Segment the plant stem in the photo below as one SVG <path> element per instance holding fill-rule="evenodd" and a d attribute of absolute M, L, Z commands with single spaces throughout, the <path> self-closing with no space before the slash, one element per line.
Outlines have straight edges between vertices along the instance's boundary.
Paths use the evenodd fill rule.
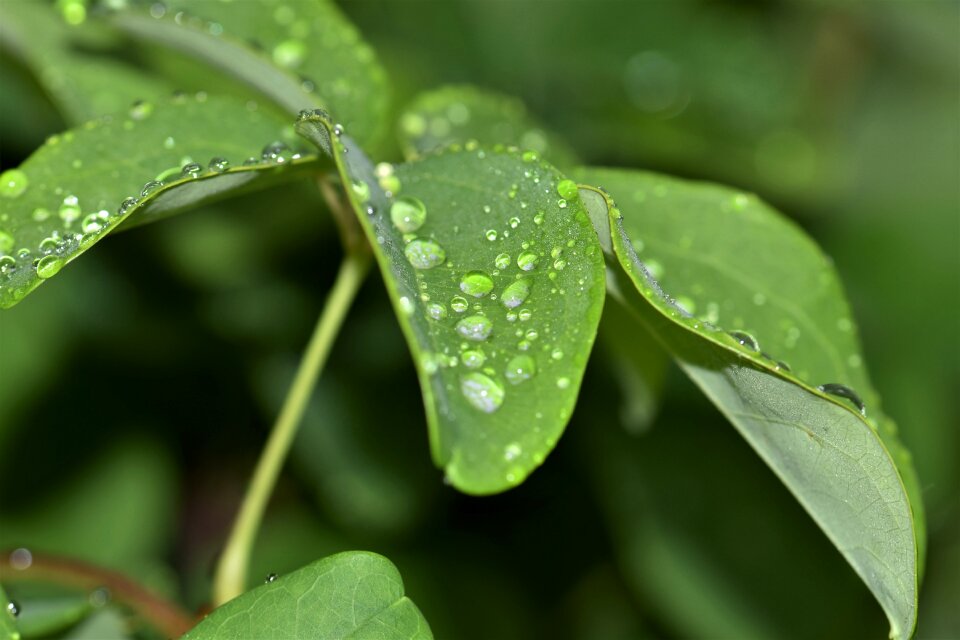
<path fill-rule="evenodd" d="M 300 421 L 335 338 L 353 300 L 369 269 L 371 258 L 366 250 L 348 250 L 283 405 L 259 460 L 225 548 L 219 560 L 214 580 L 214 605 L 218 606 L 232 599 L 244 591 L 250 554 L 263 514 L 295 435 Z"/>

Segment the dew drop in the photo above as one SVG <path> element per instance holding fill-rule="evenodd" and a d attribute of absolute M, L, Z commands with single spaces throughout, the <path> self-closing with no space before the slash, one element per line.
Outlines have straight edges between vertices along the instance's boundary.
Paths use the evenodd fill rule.
<path fill-rule="evenodd" d="M 461 319 L 455 326 L 457 333 L 468 340 L 477 341 L 484 341 L 489 337 L 493 328 L 492 322 L 487 317 L 479 315 L 473 315 Z"/>
<path fill-rule="evenodd" d="M 522 161 L 526 163 L 533 163 L 535 162 L 540 158 L 536 151 L 529 150 L 522 154 Z"/>
<path fill-rule="evenodd" d="M 557 186 L 557 192 L 564 200 L 571 200 L 578 195 L 578 188 L 576 183 L 573 180 L 565 179 L 559 182 Z"/>
<path fill-rule="evenodd" d="M 467 402 L 475 408 L 486 413 L 492 413 L 499 409 L 503 402 L 505 394 L 503 387 L 491 378 L 481 372 L 471 372 L 461 377 L 461 391 Z"/>
<path fill-rule="evenodd" d="M 522 446 L 518 443 L 514 442 L 507 445 L 504 450 L 504 460 L 508 462 L 512 461 L 518 458 L 522 453 Z"/>
<path fill-rule="evenodd" d="M 531 287 L 530 280 L 523 278 L 515 281 L 506 287 L 503 292 L 501 299 L 502 304 L 507 308 L 512 309 L 520 305 L 526 300 L 529 295 Z"/>
<path fill-rule="evenodd" d="M 521 309 L 518 313 L 519 321 L 524 322 L 529 321 L 532 317 L 532 313 L 529 309 Z"/>
<path fill-rule="evenodd" d="M 445 319 L 447 316 L 447 310 L 444 305 L 437 303 L 431 303 L 427 305 L 427 315 L 432 319 L 438 321 Z"/>
<path fill-rule="evenodd" d="M 516 385 L 528 380 L 534 376 L 536 372 L 536 366 L 532 357 L 528 355 L 518 355 L 510 360 L 506 367 L 505 376 L 511 384 Z"/>
<path fill-rule="evenodd" d="M 556 380 L 556 386 L 560 389 L 566 389 L 570 386 L 570 382 L 569 378 L 565 377 L 561 377 Z"/>
<path fill-rule="evenodd" d="M 133 197 L 129 197 L 124 199 L 118 209 L 117 213 L 121 216 L 127 214 L 129 210 L 138 204 L 138 200 Z"/>
<path fill-rule="evenodd" d="M 182 167 L 180 175 L 184 178 L 197 178 L 201 172 L 202 168 L 198 163 L 193 162 L 189 162 Z"/>
<path fill-rule="evenodd" d="M 493 241 L 497 240 L 498 232 L 494 229 L 490 229 L 485 232 L 485 236 L 488 241 Z"/>
<path fill-rule="evenodd" d="M 511 263 L 511 259 L 508 253 L 502 253 L 495 257 L 495 266 L 499 269 L 504 269 L 508 267 Z"/>
<path fill-rule="evenodd" d="M 71 195 L 64 198 L 63 202 L 58 211 L 60 218 L 68 225 L 80 217 L 81 213 L 78 199 L 75 195 Z"/>
<path fill-rule="evenodd" d="M 142 199 L 143 198 L 147 197 L 157 190 L 162 187 L 162 183 L 155 180 L 146 182 L 142 188 L 140 195 Z"/>
<path fill-rule="evenodd" d="M 433 268 L 443 263 L 446 257 L 445 252 L 441 246 L 435 242 L 430 240 L 414 240 L 405 247 L 404 252 L 409 262 L 414 268 L 424 270 Z"/>
<path fill-rule="evenodd" d="M 422 201 L 416 198 L 407 196 L 399 198 L 391 205 L 390 214 L 391 219 L 395 227 L 402 232 L 407 233 L 411 233 L 417 231 L 425 223 L 426 217 L 426 208 Z"/>
<path fill-rule="evenodd" d="M 759 343 L 757 341 L 753 336 L 745 332 L 737 331 L 732 331 L 728 334 L 741 345 L 745 347 L 751 351 L 758 352 L 760 351 Z"/>
<path fill-rule="evenodd" d="M 852 389 L 844 385 L 836 383 L 827 383 L 816 387 L 822 392 L 849 400 L 857 407 L 862 416 L 866 417 L 866 407 L 864 403 L 857 393 Z"/>
<path fill-rule="evenodd" d="M 543 212 L 538 212 L 534 217 L 533 221 L 538 226 L 543 224 L 545 216 Z"/>
<path fill-rule="evenodd" d="M 468 308 L 468 301 L 461 296 L 454 296 L 451 300 L 450 304 L 452 309 L 457 313 L 461 313 L 465 312 Z"/>
<path fill-rule="evenodd" d="M 539 260 L 539 256 L 535 253 L 530 251 L 524 251 L 517 257 L 517 266 L 524 271 L 530 271 L 535 269 Z"/>
<path fill-rule="evenodd" d="M 516 229 L 518 227 L 520 223 L 520 219 L 517 217 L 513 217 L 509 219 L 509 224 L 512 229 Z"/>
<path fill-rule="evenodd" d="M 407 296 L 403 296 L 399 298 L 399 306 L 404 315 L 411 316 L 415 310 L 415 306 L 411 299 Z"/>
<path fill-rule="evenodd" d="M 15 258 L 9 255 L 0 256 L 0 275 L 7 275 L 11 273 L 16 270 L 17 263 Z"/>
<path fill-rule="evenodd" d="M 58 257 L 51 254 L 40 259 L 36 266 L 36 272 L 39 277 L 44 279 L 52 277 L 60 270 L 63 265 L 63 261 Z"/>
<path fill-rule="evenodd" d="M 370 185 L 364 181 L 356 181 L 351 184 L 351 189 L 359 202 L 366 203 L 370 198 Z"/>
<path fill-rule="evenodd" d="M 277 580 L 279 576 L 275 573 L 271 573 L 266 576 L 266 577 L 264 581 L 266 583 L 271 583 Z"/>
<path fill-rule="evenodd" d="M 480 368 L 486 361 L 486 355 L 481 349 L 467 349 L 461 353 L 460 357 L 465 367 L 472 369 Z"/>
<path fill-rule="evenodd" d="M 558 361 L 562 359 L 564 355 L 563 351 L 558 348 L 553 350 L 551 354 L 551 358 Z"/>
<path fill-rule="evenodd" d="M 214 157 L 209 161 L 208 166 L 208 171 L 216 173 L 223 173 L 228 170 L 230 166 L 229 161 L 221 157 Z"/>
<path fill-rule="evenodd" d="M 32 213 L 32 217 L 34 221 L 41 222 L 49 218 L 50 212 L 47 208 L 43 207 L 36 207 Z"/>
<path fill-rule="evenodd" d="M 99 233 L 104 227 L 109 215 L 106 211 L 103 210 L 96 213 L 91 213 L 84 218 L 81 224 L 81 228 L 84 233 Z"/>
<path fill-rule="evenodd" d="M 14 618 L 18 617 L 20 613 L 20 608 L 18 604 L 10 599 L 6 606 L 6 610 L 9 615 Z"/>
<path fill-rule="evenodd" d="M 471 271 L 464 275 L 460 282 L 459 287 L 462 292 L 468 295 L 479 298 L 489 294 L 493 287 L 493 282 L 489 275 L 481 271 Z"/>

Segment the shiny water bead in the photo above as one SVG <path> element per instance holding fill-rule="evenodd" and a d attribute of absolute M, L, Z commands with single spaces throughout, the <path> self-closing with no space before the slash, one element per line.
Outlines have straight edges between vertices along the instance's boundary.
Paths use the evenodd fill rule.
<path fill-rule="evenodd" d="M 142 199 L 149 196 L 155 192 L 163 186 L 161 182 L 154 180 L 146 182 L 142 188 L 140 195 Z"/>
<path fill-rule="evenodd" d="M 437 321 L 445 319 L 447 316 L 447 311 L 446 307 L 438 303 L 429 303 L 426 308 L 428 317 Z"/>
<path fill-rule="evenodd" d="M 536 268 L 539 258 L 537 254 L 531 251 L 524 251 L 517 257 L 517 266 L 524 271 L 530 271 Z"/>
<path fill-rule="evenodd" d="M 430 240 L 414 240 L 407 245 L 404 250 L 405 255 L 412 266 L 418 269 L 424 270 L 431 269 L 443 263 L 446 258 L 445 252 L 439 244 Z"/>
<path fill-rule="evenodd" d="M 531 282 L 526 278 L 522 278 L 513 282 L 504 289 L 501 299 L 502 304 L 507 308 L 512 309 L 522 304 L 528 298 L 531 287 Z"/>
<path fill-rule="evenodd" d="M 426 208 L 422 201 L 413 197 L 403 197 L 398 199 L 391 205 L 390 214 L 391 220 L 395 227 L 402 232 L 407 233 L 415 232 L 422 227 L 426 220 Z"/>
<path fill-rule="evenodd" d="M 471 271 L 464 275 L 459 285 L 462 292 L 473 297 L 482 297 L 488 294 L 492 291 L 494 285 L 492 280 L 489 275 L 481 271 Z"/>
<path fill-rule="evenodd" d="M 145 120 L 153 111 L 153 104 L 139 100 L 133 103 L 130 108 L 128 113 L 131 119 L 137 121 Z"/>
<path fill-rule="evenodd" d="M 450 305 L 453 310 L 457 313 L 461 313 L 465 312 L 468 308 L 468 301 L 461 296 L 454 296 L 451 300 Z"/>
<path fill-rule="evenodd" d="M 29 181 L 27 175 L 22 171 L 18 169 L 9 169 L 0 174 L 0 196 L 10 198 L 16 198 L 23 194 L 29 185 Z"/>
<path fill-rule="evenodd" d="M 504 269 L 510 266 L 511 260 L 510 255 L 506 253 L 502 253 L 497 255 L 494 262 L 495 266 L 499 269 Z"/>
<path fill-rule="evenodd" d="M 536 373 L 536 367 L 535 362 L 531 356 L 525 354 L 516 356 L 509 361 L 506 367 L 505 376 L 511 384 L 516 385 L 532 378 Z"/>
<path fill-rule="evenodd" d="M 63 202 L 58 210 L 59 216 L 65 223 L 69 224 L 79 218 L 81 214 L 78 197 L 71 195 L 64 198 Z"/>
<path fill-rule="evenodd" d="M 557 193 L 565 200 L 571 200 L 578 196 L 578 188 L 576 182 L 568 179 L 564 179 L 559 182 L 557 186 Z"/>
<path fill-rule="evenodd" d="M 489 337 L 493 329 L 493 324 L 487 317 L 479 315 L 473 315 L 461 319 L 455 326 L 457 333 L 468 340 L 477 341 L 484 341 Z"/>
<path fill-rule="evenodd" d="M 480 349 L 468 349 L 461 353 L 460 358 L 464 366 L 471 369 L 476 369 L 482 366 L 486 361 L 486 354 Z"/>
<path fill-rule="evenodd" d="M 461 377 L 461 392 L 469 404 L 475 408 L 486 413 L 493 413 L 501 407 L 504 400 L 505 394 L 503 387 L 489 376 L 479 372 L 471 372 Z"/>
<path fill-rule="evenodd" d="M 37 263 L 36 268 L 36 272 L 39 277 L 44 279 L 49 278 L 58 273 L 63 265 L 62 259 L 53 255 L 49 255 L 40 259 Z"/>
<path fill-rule="evenodd" d="M 181 172 L 181 177 L 188 178 L 197 178 L 202 170 L 201 166 L 197 163 L 193 162 L 189 162 L 182 167 Z"/>
<path fill-rule="evenodd" d="M 214 157 L 209 161 L 208 166 L 208 170 L 215 173 L 222 173 L 228 170 L 230 166 L 229 161 L 221 157 Z"/>

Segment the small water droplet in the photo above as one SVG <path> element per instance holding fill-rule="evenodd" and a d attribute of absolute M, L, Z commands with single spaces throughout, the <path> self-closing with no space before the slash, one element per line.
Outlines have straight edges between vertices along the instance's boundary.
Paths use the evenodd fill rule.
<path fill-rule="evenodd" d="M 565 377 L 561 377 L 556 379 L 556 386 L 560 389 L 566 389 L 570 386 L 570 382 L 569 378 Z"/>
<path fill-rule="evenodd" d="M 145 198 L 152 194 L 163 186 L 161 182 L 154 180 L 146 182 L 143 186 L 140 194 L 141 198 Z"/>
<path fill-rule="evenodd" d="M 12 256 L 8 255 L 0 256 L 0 275 L 7 275 L 14 272 L 17 266 L 17 260 Z"/>
<path fill-rule="evenodd" d="M 462 292 L 473 297 L 482 297 L 490 293 L 494 285 L 492 280 L 489 275 L 481 271 L 471 271 L 464 275 L 460 282 L 459 287 Z"/>
<path fill-rule="evenodd" d="M 530 309 L 524 308 L 526 309 L 521 309 L 518 313 L 519 321 L 524 322 L 529 321 L 532 317 L 532 313 Z"/>
<path fill-rule="evenodd" d="M 486 355 L 481 349 L 467 349 L 461 353 L 460 357 L 465 367 L 472 369 L 476 369 L 482 366 L 486 360 Z"/>
<path fill-rule="evenodd" d="M 516 385 L 528 380 L 534 376 L 536 372 L 536 366 L 532 357 L 528 355 L 518 355 L 510 360 L 506 367 L 505 376 L 511 384 Z"/>
<path fill-rule="evenodd" d="M 535 162 L 540 158 L 536 151 L 528 150 L 522 154 L 522 161 L 526 163 L 533 163 Z"/>
<path fill-rule="evenodd" d="M 485 236 L 488 241 L 493 241 L 497 240 L 498 232 L 494 229 L 490 229 L 485 232 Z"/>
<path fill-rule="evenodd" d="M 105 587 L 98 587 L 91 592 L 88 597 L 88 601 L 93 608 L 101 608 L 110 602 L 111 597 L 111 593 L 109 589 Z"/>
<path fill-rule="evenodd" d="M 132 120 L 139 121 L 145 120 L 153 111 L 153 104 L 139 100 L 132 104 L 129 110 L 129 115 Z"/>
<path fill-rule="evenodd" d="M 501 300 L 502 304 L 507 308 L 512 309 L 520 305 L 526 300 L 529 295 L 531 287 L 530 279 L 523 278 L 515 281 L 506 287 L 503 292 Z"/>
<path fill-rule="evenodd" d="M 6 606 L 6 610 L 9 615 L 14 618 L 18 617 L 20 613 L 20 608 L 18 604 L 10 599 Z"/>
<path fill-rule="evenodd" d="M 129 210 L 138 204 L 138 200 L 133 197 L 129 197 L 124 199 L 118 209 L 117 213 L 121 216 L 127 214 Z"/>
<path fill-rule="evenodd" d="M 63 261 L 58 257 L 53 255 L 49 255 L 42 258 L 37 262 L 36 271 L 38 277 L 45 279 L 53 276 L 60 270 L 63 265 Z"/>
<path fill-rule="evenodd" d="M 479 315 L 473 315 L 461 319 L 455 326 L 457 333 L 468 340 L 477 341 L 485 341 L 490 335 L 493 328 L 493 324 L 487 317 Z"/>
<path fill-rule="evenodd" d="M 427 213 L 424 203 L 416 198 L 407 196 L 397 199 L 391 206 L 390 213 L 391 219 L 395 227 L 402 232 L 407 233 L 411 233 L 416 231 L 422 227 L 425 222 Z"/>
<path fill-rule="evenodd" d="M 202 168 L 199 163 L 193 162 L 189 162 L 182 167 L 180 175 L 184 178 L 197 178 L 201 172 Z"/>
<path fill-rule="evenodd" d="M 279 576 L 275 573 L 271 573 L 266 576 L 266 577 L 264 581 L 266 583 L 271 583 L 277 580 Z"/>
<path fill-rule="evenodd" d="M 477 409 L 486 413 L 493 413 L 501 407 L 505 394 L 503 387 L 493 379 L 480 372 L 471 372 L 461 377 L 461 391 L 467 402 Z"/>
<path fill-rule="evenodd" d="M 32 217 L 34 221 L 41 222 L 49 218 L 50 212 L 47 208 L 43 207 L 36 207 L 32 213 Z"/>
<path fill-rule="evenodd" d="M 172 137 L 168 136 L 164 141 L 162 146 L 166 149 L 173 149 L 176 143 L 175 144 L 175 139 Z"/>
<path fill-rule="evenodd" d="M 87 215 L 83 220 L 81 224 L 81 228 L 84 233 L 98 233 L 104 228 L 109 215 L 107 211 L 101 209 L 101 211 Z"/>
<path fill-rule="evenodd" d="M 495 259 L 495 266 L 499 269 L 504 269 L 508 267 L 511 263 L 511 259 L 508 253 L 500 253 Z"/>
<path fill-rule="evenodd" d="M 415 306 L 412 300 L 406 296 L 399 297 L 399 305 L 402 312 L 407 316 L 412 315 L 415 310 Z"/>
<path fill-rule="evenodd" d="M 531 251 L 524 251 L 517 257 L 517 266 L 524 271 L 530 271 L 536 268 L 539 258 L 537 254 Z"/>
<path fill-rule="evenodd" d="M 852 389 L 844 385 L 836 383 L 826 383 L 817 387 L 819 391 L 832 395 L 844 398 L 851 401 L 858 409 L 862 416 L 866 417 L 866 407 L 864 403 L 857 393 Z"/>
<path fill-rule="evenodd" d="M 760 351 L 759 343 L 753 336 L 745 332 L 737 331 L 732 331 L 728 334 L 735 339 L 738 343 L 751 351 L 758 352 Z"/>
<path fill-rule="evenodd" d="M 433 268 L 443 263 L 446 257 L 444 249 L 438 244 L 430 240 L 414 240 L 405 247 L 404 252 L 408 260 L 413 267 L 419 269 L 424 270 Z"/>
<path fill-rule="evenodd" d="M 564 354 L 562 350 L 558 348 L 552 351 L 551 355 L 552 359 L 556 360 L 560 360 L 563 358 Z"/>
<path fill-rule="evenodd" d="M 209 161 L 208 166 L 208 171 L 215 173 L 223 173 L 227 171 L 230 166 L 229 161 L 221 157 L 214 157 Z"/>
<path fill-rule="evenodd" d="M 465 312 L 468 308 L 468 301 L 461 296 L 454 296 L 451 300 L 450 304 L 452 309 L 457 313 L 461 313 Z"/>
<path fill-rule="evenodd" d="M 576 183 L 573 180 L 565 179 L 559 182 L 557 186 L 557 193 L 565 200 L 571 200 L 578 195 L 578 188 Z"/>
<path fill-rule="evenodd" d="M 59 216 L 68 225 L 80 217 L 81 213 L 78 199 L 75 195 L 71 195 L 64 198 L 62 205 L 59 208 Z"/>
<path fill-rule="evenodd" d="M 265 146 L 261 152 L 261 160 L 265 162 L 272 162 L 278 164 L 286 162 L 290 149 L 284 142 L 276 141 Z"/>
<path fill-rule="evenodd" d="M 512 442 L 505 447 L 504 452 L 504 460 L 509 462 L 514 460 L 518 458 L 522 453 L 522 448 L 520 444 L 516 442 Z"/>
<path fill-rule="evenodd" d="M 542 225 L 544 221 L 545 215 L 543 211 L 536 213 L 533 220 L 536 225 Z"/>
<path fill-rule="evenodd" d="M 427 305 L 427 313 L 430 318 L 437 321 L 445 319 L 447 316 L 447 310 L 444 305 L 437 303 L 431 303 Z"/>

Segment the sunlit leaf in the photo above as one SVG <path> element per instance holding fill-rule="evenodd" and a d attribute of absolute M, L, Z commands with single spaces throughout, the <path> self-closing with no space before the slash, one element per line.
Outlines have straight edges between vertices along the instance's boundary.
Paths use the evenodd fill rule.
<path fill-rule="evenodd" d="M 373 51 L 334 3 L 327 0 L 281 4 L 264 0 L 233 2 L 226 0 L 178 0 L 161 5 L 148 3 L 119 11 L 113 19 L 116 25 L 139 38 L 154 41 L 190 54 L 231 74 L 264 94 L 292 115 L 305 108 L 324 107 L 332 111 L 358 140 L 368 143 L 382 135 L 388 103 L 386 76 Z"/>
<path fill-rule="evenodd" d="M 603 257 L 573 182 L 534 157 L 511 152 L 456 148 L 395 168 L 383 165 L 376 169 L 346 134 L 341 131 L 332 147 L 360 221 L 374 250 L 399 320 L 415 360 L 425 400 L 433 457 L 453 485 L 467 493 L 488 494 L 514 487 L 545 460 L 569 420 L 596 331 L 604 297 Z M 299 130 L 322 148 L 330 148 L 330 122 L 319 115 L 302 118 Z"/>
<path fill-rule="evenodd" d="M 287 575 L 279 577 L 243 594 L 215 610 L 184 636 L 183 640 L 223 640 L 241 638 L 318 638 L 362 640 L 429 640 L 433 637 L 428 624 L 413 602 L 405 596 L 401 576 L 397 570 L 386 558 L 367 552 L 346 552 L 323 559 Z"/>
<path fill-rule="evenodd" d="M 830 263 L 801 231 L 754 198 L 728 189 L 626 171 L 587 169 L 577 173 L 582 182 L 605 186 L 618 200 L 620 210 L 608 199 L 612 247 L 629 280 L 618 285 L 641 320 L 658 335 L 687 373 L 775 471 L 856 570 L 886 611 L 894 637 L 909 637 L 916 622 L 918 542 L 923 536 L 921 505 L 909 456 L 896 440 L 891 421 L 883 417 L 867 381 L 848 306 Z"/>
<path fill-rule="evenodd" d="M 253 109 L 237 100 L 201 95 L 194 97 L 177 97 L 158 103 L 138 103 L 125 112 L 104 117 L 52 138 L 21 165 L 0 174 L 0 307 L 10 307 L 122 223 L 136 224 L 156 219 L 243 189 L 259 188 L 293 176 L 290 166 L 315 165 L 316 156 L 296 154 L 286 144 L 295 144 L 295 136 L 283 117 L 263 108 Z"/>
<path fill-rule="evenodd" d="M 576 155 L 565 141 L 544 128 L 529 114 L 524 104 L 517 98 L 467 85 L 452 85 L 422 93 L 406 108 L 399 120 L 398 135 L 408 159 L 445 147 L 452 143 L 464 143 L 473 140 L 485 145 L 503 144 L 516 146 L 525 151 L 533 151 L 560 168 L 576 165 Z"/>

